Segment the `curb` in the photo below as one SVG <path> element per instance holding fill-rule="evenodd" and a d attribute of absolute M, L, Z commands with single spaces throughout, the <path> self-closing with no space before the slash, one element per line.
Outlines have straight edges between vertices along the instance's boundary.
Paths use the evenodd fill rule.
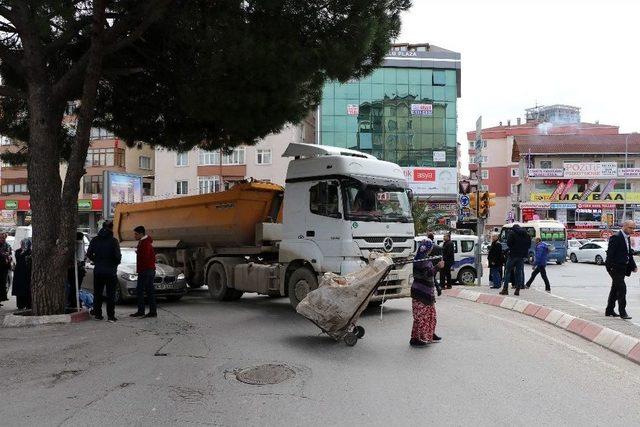
<path fill-rule="evenodd" d="M 539 319 L 580 336 L 585 339 L 608 349 L 640 365 L 640 340 L 622 333 L 586 320 L 578 318 L 554 309 L 529 302 L 525 300 L 498 295 L 489 294 L 463 289 L 442 290 L 446 296 L 458 298 L 522 313 Z"/>
<path fill-rule="evenodd" d="M 26 316 L 11 314 L 5 315 L 2 325 L 4 327 L 17 327 L 34 326 L 52 324 L 58 324 L 77 323 L 83 321 L 89 320 L 90 316 L 88 311 L 83 310 L 83 311 L 68 314 L 41 316 Z"/>

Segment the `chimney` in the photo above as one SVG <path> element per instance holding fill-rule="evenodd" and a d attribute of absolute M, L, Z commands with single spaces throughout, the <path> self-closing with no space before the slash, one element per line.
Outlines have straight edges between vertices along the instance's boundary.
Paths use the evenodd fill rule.
<path fill-rule="evenodd" d="M 510 127 L 511 125 L 511 124 L 510 120 L 507 120 L 507 126 Z"/>
<path fill-rule="evenodd" d="M 517 125 L 521 125 L 521 119 L 519 116 L 517 119 Z"/>

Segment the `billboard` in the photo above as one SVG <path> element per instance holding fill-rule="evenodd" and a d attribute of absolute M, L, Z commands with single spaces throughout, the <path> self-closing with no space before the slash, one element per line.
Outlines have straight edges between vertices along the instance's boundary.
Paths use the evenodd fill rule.
<path fill-rule="evenodd" d="M 456 168 L 415 167 L 404 167 L 403 170 L 409 186 L 416 195 L 456 195 L 458 189 L 457 176 L 457 172 Z"/>
<path fill-rule="evenodd" d="M 108 219 L 113 218 L 116 204 L 121 203 L 138 203 L 142 202 L 143 193 L 142 176 L 110 171 L 105 171 L 104 174 L 103 198 L 104 202 L 103 207 L 103 218 Z"/>
<path fill-rule="evenodd" d="M 565 178 L 591 179 L 606 178 L 615 178 L 618 174 L 616 162 L 586 162 L 574 163 L 564 162 L 563 165 Z"/>

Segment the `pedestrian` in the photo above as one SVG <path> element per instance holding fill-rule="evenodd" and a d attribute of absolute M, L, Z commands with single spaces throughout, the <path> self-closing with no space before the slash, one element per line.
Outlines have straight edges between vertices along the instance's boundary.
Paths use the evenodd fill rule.
<path fill-rule="evenodd" d="M 8 300 L 8 277 L 12 262 L 12 250 L 10 245 L 6 241 L 7 237 L 7 233 L 1 233 L 0 236 L 0 307 L 2 302 Z"/>
<path fill-rule="evenodd" d="M 136 317 L 153 318 L 157 317 L 157 312 L 154 281 L 155 275 L 155 252 L 152 243 L 153 241 L 151 237 L 147 235 L 144 226 L 137 226 L 134 230 L 134 235 L 138 243 L 136 254 L 137 254 L 137 272 L 138 276 L 136 290 L 138 307 L 138 311 L 129 316 Z M 149 305 L 149 312 L 145 314 L 145 294 L 146 292 Z"/>
<path fill-rule="evenodd" d="M 502 295 L 508 295 L 508 286 L 512 276 L 515 275 L 515 281 L 516 287 L 514 295 L 518 296 L 520 291 L 524 286 L 524 258 L 527 257 L 529 249 L 531 245 L 531 238 L 528 234 L 519 224 L 515 224 L 512 228 L 512 230 L 507 239 L 507 244 L 509 251 L 508 259 L 507 259 L 503 281 L 504 282 L 502 291 L 499 293 Z"/>
<path fill-rule="evenodd" d="M 435 243 L 435 238 L 434 234 L 430 232 L 427 236 L 434 244 L 431 253 L 432 256 L 442 256 L 442 250 L 443 250 L 441 246 Z M 442 271 L 440 273 L 440 281 L 438 281 L 437 275 L 434 275 L 434 281 L 438 297 L 442 294 L 442 284 L 443 280 Z"/>
<path fill-rule="evenodd" d="M 545 243 L 544 243 L 540 237 L 536 237 L 535 242 L 536 242 L 534 268 L 530 277 L 526 284 L 526 289 L 530 288 L 531 284 L 534 280 L 536 276 L 540 273 L 545 284 L 545 289 L 547 292 L 551 292 L 550 284 L 546 272 L 546 265 L 548 260 L 549 246 Z"/>
<path fill-rule="evenodd" d="M 16 305 L 19 310 L 31 309 L 31 283 L 32 261 L 31 257 L 32 253 L 32 243 L 31 238 L 24 238 L 20 244 L 20 248 L 15 251 L 15 265 L 12 289 L 12 293 L 16 298 Z"/>
<path fill-rule="evenodd" d="M 504 256 L 502 244 L 498 241 L 499 237 L 499 234 L 495 232 L 491 234 L 491 243 L 488 254 L 488 261 L 490 269 L 490 276 L 491 288 L 497 289 L 501 287 L 502 279 L 502 270 L 504 263 Z"/>
<path fill-rule="evenodd" d="M 81 232 L 76 232 L 76 239 L 74 243 L 74 256 L 70 261 L 70 265 L 67 271 L 67 281 L 68 285 L 67 300 L 67 306 L 71 308 L 77 308 L 76 287 L 76 267 L 77 269 L 77 277 L 78 281 L 77 286 L 77 290 L 81 289 L 83 280 L 86 273 L 85 266 L 85 262 L 86 254 L 84 242 L 84 234 Z"/>
<path fill-rule="evenodd" d="M 452 282 L 451 271 L 455 262 L 455 247 L 453 242 L 451 239 L 451 233 L 444 234 L 444 241 L 442 251 L 444 265 L 441 270 L 441 280 L 443 289 L 452 289 Z"/>
<path fill-rule="evenodd" d="M 91 240 L 87 253 L 87 258 L 94 263 L 94 307 L 91 313 L 98 320 L 103 320 L 102 312 L 103 298 L 103 293 L 106 288 L 107 317 L 109 322 L 113 322 L 117 321 L 115 314 L 115 294 L 118 283 L 117 274 L 117 268 L 121 261 L 121 253 L 119 243 L 113 234 L 113 222 L 109 220 L 104 222 L 97 236 Z"/>
<path fill-rule="evenodd" d="M 438 270 L 444 267 L 444 262 L 441 261 L 434 265 L 432 260 L 428 259 L 433 247 L 433 243 L 429 238 L 420 242 L 413 264 L 413 275 L 414 279 L 411 288 L 412 305 L 413 315 L 413 325 L 411 334 L 410 345 L 416 347 L 422 347 L 430 343 L 441 341 L 441 338 L 435 334 L 435 330 L 437 322 L 435 305 L 434 280 L 435 275 Z"/>
<path fill-rule="evenodd" d="M 626 289 L 625 276 L 630 276 L 632 272 L 637 272 L 637 267 L 633 255 L 633 251 L 631 247 L 630 236 L 633 232 L 635 227 L 635 222 L 631 220 L 624 222 L 622 229 L 620 232 L 610 237 L 607 250 L 606 263 L 607 271 L 612 279 L 612 283 L 607 306 L 605 312 L 605 316 L 618 316 L 626 320 L 631 319 L 626 310 Z M 618 304 L 619 313 L 614 312 L 616 300 Z"/>

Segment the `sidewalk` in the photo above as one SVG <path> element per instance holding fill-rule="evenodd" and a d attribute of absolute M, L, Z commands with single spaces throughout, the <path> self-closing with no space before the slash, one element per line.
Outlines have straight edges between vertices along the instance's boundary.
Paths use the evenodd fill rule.
<path fill-rule="evenodd" d="M 600 312 L 534 288 L 521 290 L 519 296 L 515 296 L 510 288 L 510 296 L 501 296 L 498 289 L 491 289 L 487 286 L 456 286 L 454 289 L 443 291 L 445 295 L 491 305 L 519 312 L 535 317 L 581 336 L 586 339 L 609 349 L 640 364 L 640 326 L 618 318 L 604 316 L 604 309 Z"/>

